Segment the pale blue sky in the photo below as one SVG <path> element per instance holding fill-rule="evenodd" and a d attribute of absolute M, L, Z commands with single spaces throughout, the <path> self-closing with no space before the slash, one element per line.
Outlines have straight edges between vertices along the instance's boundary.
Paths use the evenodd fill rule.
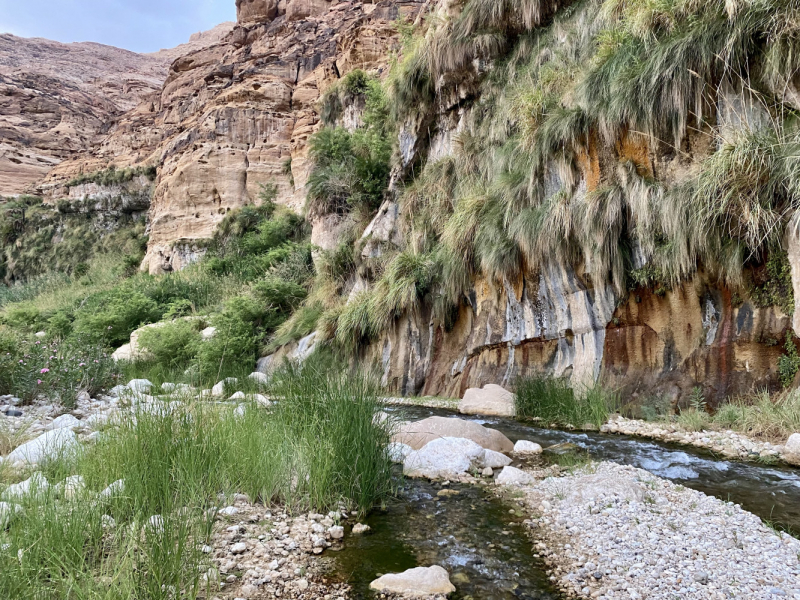
<path fill-rule="evenodd" d="M 173 47 L 187 41 L 192 33 L 207 30 L 225 21 L 236 21 L 235 0 L 0 0 L 0 32 L 26 37 L 41 37 L 63 42 L 92 41 L 140 52 L 150 52 Z"/>

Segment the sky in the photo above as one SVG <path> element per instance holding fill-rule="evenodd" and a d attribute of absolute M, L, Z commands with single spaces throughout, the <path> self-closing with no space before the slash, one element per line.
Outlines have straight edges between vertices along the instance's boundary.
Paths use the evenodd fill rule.
<path fill-rule="evenodd" d="M 188 41 L 191 34 L 210 29 L 223 22 L 236 20 L 235 0 L 0 0 L 0 33 L 9 33 L 22 37 L 40 37 L 63 42 L 92 41 L 140 52 L 152 52 L 166 48 L 171 48 Z"/>

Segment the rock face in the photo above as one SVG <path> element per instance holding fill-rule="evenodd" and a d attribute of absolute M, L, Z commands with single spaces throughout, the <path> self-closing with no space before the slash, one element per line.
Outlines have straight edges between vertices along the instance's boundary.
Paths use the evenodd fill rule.
<path fill-rule="evenodd" d="M 461 438 L 471 440 L 482 447 L 491 450 L 504 453 L 513 451 L 514 444 L 504 435 L 498 431 L 484 427 L 477 423 L 455 418 L 432 417 L 413 423 L 406 423 L 401 426 L 393 441 L 408 445 L 417 451 L 433 440 L 446 437 Z"/>
<path fill-rule="evenodd" d="M 462 414 L 471 414 L 501 416 L 515 416 L 515 398 L 514 394 L 495 384 L 488 384 L 481 389 L 475 388 L 471 388 L 466 391 L 462 400 L 459 404 L 458 410 Z"/>
<path fill-rule="evenodd" d="M 449 594 L 456 591 L 449 579 L 449 575 L 446 570 L 438 566 L 430 567 L 417 567 L 398 574 L 387 574 L 372 582 L 370 588 L 377 591 L 402 595 L 408 597 L 428 596 L 438 594 Z"/>
<path fill-rule="evenodd" d="M 161 168 L 155 186 L 150 214 L 149 247 L 142 267 L 153 274 L 180 269 L 202 256 L 205 240 L 212 237 L 217 225 L 230 210 L 259 201 L 262 184 L 277 183 L 279 191 L 277 201 L 299 211 L 305 202 L 304 186 L 309 172 L 307 138 L 320 126 L 315 106 L 322 92 L 340 77 L 357 68 L 378 72 L 385 68 L 398 37 L 394 21 L 401 16 L 417 14 L 423 0 L 384 1 L 371 3 L 312 0 L 240 0 L 237 4 L 239 23 L 232 33 L 218 43 L 178 58 L 171 66 L 162 90 L 124 115 L 91 155 L 64 164 L 50 174 L 44 186 L 57 189 L 68 178 L 111 161 L 121 164 L 160 164 Z"/>
<path fill-rule="evenodd" d="M 0 196 L 20 194 L 29 190 L 61 162 L 92 150 L 123 114 L 134 109 L 140 102 L 159 92 L 167 76 L 170 63 L 178 56 L 207 45 L 230 31 L 233 24 L 224 24 L 205 34 L 197 34 L 187 45 L 153 54 L 144 55 L 95 43 L 79 43 L 67 44 L 36 38 L 26 39 L 6 34 L 0 36 Z"/>
<path fill-rule="evenodd" d="M 676 400 L 700 386 L 710 401 L 757 387 L 780 388 L 777 367 L 783 346 L 765 341 L 783 339 L 793 320 L 776 307 L 758 308 L 748 299 L 738 305 L 732 291 L 715 283 L 701 273 L 675 289 L 658 295 L 651 290 L 635 290 L 620 306 L 610 289 L 593 289 L 570 271 L 553 267 L 533 281 L 527 276 L 501 287 L 486 281 L 476 281 L 468 303 L 460 307 L 455 325 L 446 329 L 423 310 L 416 315 L 401 317 L 387 333 L 366 352 L 367 359 L 383 364 L 383 384 L 401 393 L 462 398 L 467 389 L 493 383 L 511 387 L 516 377 L 540 373 L 568 377 L 578 388 L 597 381 L 627 393 L 647 392 Z"/>

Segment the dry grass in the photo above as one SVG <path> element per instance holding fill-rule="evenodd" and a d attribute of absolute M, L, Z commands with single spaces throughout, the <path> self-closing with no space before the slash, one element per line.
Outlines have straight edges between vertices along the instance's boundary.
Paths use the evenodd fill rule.
<path fill-rule="evenodd" d="M 3 456 L 9 453 L 23 443 L 27 441 L 30 437 L 28 433 L 30 427 L 30 423 L 24 423 L 19 427 L 15 429 L 11 426 L 9 419 L 0 415 L 0 455 Z"/>

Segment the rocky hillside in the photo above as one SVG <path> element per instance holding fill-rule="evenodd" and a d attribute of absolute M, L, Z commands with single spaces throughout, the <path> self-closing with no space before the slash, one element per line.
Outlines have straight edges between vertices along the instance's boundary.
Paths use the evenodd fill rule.
<path fill-rule="evenodd" d="M 94 43 L 77 43 L 67 44 L 41 39 L 23 39 L 8 34 L 0 35 L 0 196 L 16 195 L 28 191 L 60 162 L 92 150 L 122 114 L 134 109 L 142 100 L 160 91 L 172 60 L 186 53 L 212 44 L 229 32 L 233 24 L 223 24 L 211 31 L 193 36 L 189 43 L 174 49 L 146 55 Z"/>
<path fill-rule="evenodd" d="M 151 274 L 179 269 L 196 258 L 228 211 L 257 201 L 261 185 L 276 182 L 279 186 L 278 202 L 301 212 L 305 201 L 304 187 L 309 172 L 307 140 L 320 126 L 316 108 L 322 92 L 343 75 L 357 68 L 384 73 L 397 43 L 396 19 L 413 17 L 422 5 L 422 1 L 364 3 L 292 0 L 287 3 L 244 2 L 238 4 L 239 22 L 232 35 L 214 46 L 185 55 L 174 62 L 159 97 L 145 103 L 124 116 L 98 148 L 87 157 L 64 164 L 52 172 L 43 186 L 55 198 L 69 193 L 62 185 L 79 174 L 95 171 L 109 162 L 122 166 L 133 164 L 159 164 L 160 168 L 151 211 L 150 244 L 144 266 Z"/>
<path fill-rule="evenodd" d="M 691 396 L 712 402 L 759 387 L 790 386 L 800 366 L 792 324 L 795 290 L 800 288 L 800 263 L 792 220 L 800 202 L 798 190 L 794 6 L 774 0 L 756 5 L 672 2 L 656 7 L 618 1 L 552 2 L 289 0 L 238 0 L 238 24 L 228 36 L 174 60 L 162 88 L 113 122 L 99 144 L 54 168 L 38 188 L 54 201 L 105 193 L 102 189 L 76 187 L 76 182 L 94 182 L 105 167 L 158 167 L 149 215 L 149 244 L 142 268 L 153 274 L 177 271 L 199 258 L 228 213 L 258 202 L 265 186 L 276 186 L 275 202 L 305 214 L 312 228 L 317 278 L 303 306 L 268 346 L 284 355 L 327 343 L 382 366 L 385 385 L 401 392 L 460 396 L 466 388 L 490 382 L 512 385 L 517 377 L 537 373 L 567 377 L 577 387 L 601 382 L 643 397 L 685 402 Z"/>

